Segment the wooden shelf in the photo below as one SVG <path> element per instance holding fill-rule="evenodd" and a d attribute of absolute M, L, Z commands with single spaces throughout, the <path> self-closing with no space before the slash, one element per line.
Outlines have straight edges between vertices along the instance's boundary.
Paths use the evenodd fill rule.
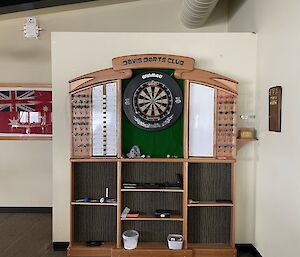
<path fill-rule="evenodd" d="M 223 160 L 212 158 L 207 158 L 193 157 L 189 157 L 187 161 L 190 163 L 235 163 L 236 161 L 236 159 L 229 159 Z"/>
<path fill-rule="evenodd" d="M 185 191 L 182 189 L 150 189 L 142 188 L 138 188 L 136 189 L 121 189 L 122 192 L 173 192 L 182 193 Z"/>
<path fill-rule="evenodd" d="M 193 255 L 193 251 L 189 249 L 174 250 L 170 250 L 167 245 L 167 243 L 149 243 L 139 242 L 137 248 L 133 250 L 126 250 L 122 248 L 114 249 L 112 249 L 112 257 L 149 257 L 147 256 L 156 257 L 180 257 L 178 256 L 192 257 Z"/>
<path fill-rule="evenodd" d="M 123 162 L 184 162 L 185 159 L 181 158 L 121 158 L 120 160 Z"/>
<path fill-rule="evenodd" d="M 74 202 L 70 203 L 73 205 L 77 205 L 92 206 L 117 206 L 117 203 L 99 203 L 101 202 L 97 203 L 83 202 Z"/>
<path fill-rule="evenodd" d="M 232 207 L 235 205 L 232 203 L 224 202 L 220 202 L 206 201 L 208 202 L 203 201 L 203 202 L 192 204 L 187 204 L 188 207 Z"/>
<path fill-rule="evenodd" d="M 70 158 L 70 161 L 73 162 L 117 162 L 119 159 L 116 157 L 92 157 L 90 158 Z"/>
<path fill-rule="evenodd" d="M 206 244 L 192 243 L 188 243 L 188 249 L 198 249 L 196 248 L 205 249 L 232 249 L 232 246 L 229 244 Z"/>
<path fill-rule="evenodd" d="M 212 158 L 191 157 L 187 158 L 127 158 L 107 157 L 93 157 L 89 158 L 70 158 L 71 163 L 82 162 L 116 162 L 120 161 L 121 162 L 128 162 L 132 163 L 137 162 L 137 163 L 141 162 L 145 162 L 149 163 L 153 162 L 180 163 L 186 162 L 193 163 L 234 163 L 237 161 L 234 159 L 229 159 L 223 160 Z M 237 139 L 237 147 L 239 147 L 239 143 L 243 145 L 251 141 L 255 141 L 256 139 L 251 140 L 247 139 Z"/>
<path fill-rule="evenodd" d="M 238 151 L 245 145 L 253 141 L 257 141 L 259 139 L 243 139 L 237 138 L 237 151 Z"/>
<path fill-rule="evenodd" d="M 84 242 L 72 242 L 67 251 L 69 257 L 70 256 L 94 256 L 92 257 L 101 256 L 111 256 L 111 252 L 113 248 L 116 248 L 116 243 L 112 242 L 106 242 L 102 245 L 100 246 L 90 247 L 86 246 Z"/>
<path fill-rule="evenodd" d="M 169 218 L 157 218 L 153 215 L 140 215 L 139 217 L 135 218 L 121 218 L 122 221 L 182 221 L 184 220 L 182 216 L 176 215 L 171 215 L 171 217 Z"/>

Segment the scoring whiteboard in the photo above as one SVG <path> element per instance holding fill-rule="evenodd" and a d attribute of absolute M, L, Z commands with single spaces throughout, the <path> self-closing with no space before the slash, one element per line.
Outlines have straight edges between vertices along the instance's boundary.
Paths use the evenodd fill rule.
<path fill-rule="evenodd" d="M 215 97 L 215 91 L 213 88 L 200 84 L 194 83 L 190 83 L 190 95 L 189 118 L 189 156 L 208 157 L 214 157 L 214 129 Z"/>

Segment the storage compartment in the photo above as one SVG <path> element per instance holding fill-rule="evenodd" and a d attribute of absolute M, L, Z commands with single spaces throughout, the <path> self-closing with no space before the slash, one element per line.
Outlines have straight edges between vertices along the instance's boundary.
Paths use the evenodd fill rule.
<path fill-rule="evenodd" d="M 230 201 L 232 200 L 231 191 L 231 164 L 207 163 L 189 163 L 189 185 L 188 198 L 191 199 L 201 201 L 209 201 L 214 202 L 218 200 L 225 200 Z"/>
<path fill-rule="evenodd" d="M 172 215 L 182 216 L 182 190 L 182 185 L 175 183 L 179 180 L 177 174 L 182 175 L 182 163 L 155 163 L 152 162 L 148 163 L 122 163 L 122 181 L 128 183 L 138 183 L 139 187 L 131 189 L 125 189 L 129 191 L 123 192 L 122 209 L 126 206 L 132 210 L 141 212 L 139 214 L 154 215 L 156 210 L 163 209 L 172 211 Z M 161 188 L 162 192 L 151 192 L 154 188 L 156 190 Z M 143 192 L 143 188 L 150 192 Z M 179 190 L 179 192 L 172 192 L 172 190 Z M 170 187 L 173 184 L 179 187 Z M 163 185 L 169 185 L 168 187 L 164 187 Z M 166 189 L 171 191 L 162 191 Z"/>
<path fill-rule="evenodd" d="M 133 211 L 139 211 L 141 215 L 146 215 L 155 216 L 155 211 L 160 209 L 171 210 L 171 217 L 174 215 L 178 216 L 182 216 L 182 193 L 172 193 L 168 192 L 164 193 L 156 192 L 123 192 L 123 210 L 125 206 L 129 207 Z"/>
<path fill-rule="evenodd" d="M 195 208 L 188 208 L 188 243 L 213 244 L 230 244 L 231 213 L 232 209 L 231 207 L 199 207 Z"/>
<path fill-rule="evenodd" d="M 85 197 L 99 199 L 105 195 L 105 188 L 108 187 L 109 189 L 109 198 L 116 198 L 116 184 L 117 164 L 113 162 L 102 162 L 100 163 L 88 162 L 85 163 L 74 163 L 74 187 L 74 191 L 73 200 L 80 199 Z"/>
<path fill-rule="evenodd" d="M 83 242 L 91 240 L 94 241 L 115 242 L 117 237 L 116 206 L 74 206 L 74 242 Z"/>
<path fill-rule="evenodd" d="M 171 163 L 167 162 L 163 163 L 151 162 L 139 162 L 133 163 L 135 162 L 129 163 L 122 163 L 122 182 L 149 183 L 175 183 L 178 181 L 177 174 L 179 174 L 182 176 L 183 167 L 183 163 Z"/>
<path fill-rule="evenodd" d="M 139 242 L 162 242 L 166 244 L 167 247 L 167 236 L 170 234 L 182 234 L 182 222 L 174 221 L 124 221 L 122 227 L 123 231 L 134 229 L 135 230 L 139 233 Z"/>

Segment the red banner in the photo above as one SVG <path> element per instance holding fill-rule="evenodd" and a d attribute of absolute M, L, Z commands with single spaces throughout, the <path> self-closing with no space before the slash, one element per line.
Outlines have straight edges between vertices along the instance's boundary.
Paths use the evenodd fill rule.
<path fill-rule="evenodd" d="M 43 134 L 48 135 L 52 134 L 52 91 L 32 90 L 0 90 L 0 133 L 11 134 L 36 134 L 41 135 Z"/>

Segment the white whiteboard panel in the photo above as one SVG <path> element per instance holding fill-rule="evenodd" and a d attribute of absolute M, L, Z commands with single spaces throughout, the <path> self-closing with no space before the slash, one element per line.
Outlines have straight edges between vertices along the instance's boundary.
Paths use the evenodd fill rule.
<path fill-rule="evenodd" d="M 106 151 L 106 155 L 110 156 L 114 156 L 117 155 L 117 85 L 115 82 L 111 83 L 106 84 L 106 110 L 107 118 L 106 116 L 107 132 L 107 140 Z"/>
<path fill-rule="evenodd" d="M 92 96 L 92 103 L 93 101 L 92 110 L 92 119 L 93 121 L 92 138 L 93 143 L 92 148 L 93 152 L 93 156 L 113 156 L 117 155 L 117 90 L 117 85 L 114 81 L 106 84 L 93 87 Z"/>
<path fill-rule="evenodd" d="M 190 83 L 190 95 L 189 118 L 189 156 L 212 157 L 214 154 L 214 93 L 214 89 L 210 87 L 205 86 L 201 84 L 194 83 Z"/>
<path fill-rule="evenodd" d="M 93 156 L 102 156 L 103 154 L 103 110 L 102 106 L 103 94 L 103 86 L 101 85 L 99 86 L 93 87 L 92 92 L 92 102 L 93 106 L 92 111 L 92 115 L 93 127 L 92 132 L 93 132 L 92 136 L 93 146 L 92 144 L 93 150 Z"/>

